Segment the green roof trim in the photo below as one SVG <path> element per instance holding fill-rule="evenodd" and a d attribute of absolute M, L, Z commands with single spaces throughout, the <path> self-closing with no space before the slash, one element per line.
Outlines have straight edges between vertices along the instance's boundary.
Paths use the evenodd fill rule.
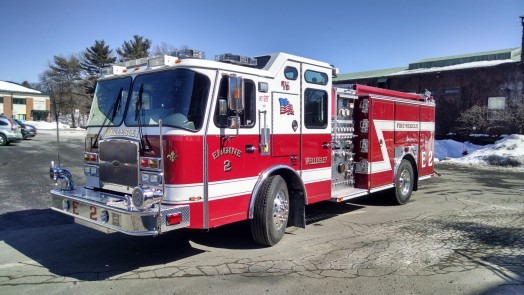
<path fill-rule="evenodd" d="M 409 64 L 409 70 L 425 68 L 443 67 L 472 62 L 482 61 L 505 60 L 514 60 L 518 57 L 520 60 L 520 54 L 521 48 L 510 48 L 501 50 L 489 51 L 477 53 L 449 56 L 446 57 L 432 58 L 425 59 Z"/>
<path fill-rule="evenodd" d="M 390 68 L 386 69 L 369 71 L 359 72 L 344 74 L 340 74 L 335 78 L 333 80 L 334 82 L 347 80 L 358 79 L 369 78 L 385 76 L 401 71 L 405 70 L 408 68 L 406 67 L 399 67 L 395 68 Z"/>
<path fill-rule="evenodd" d="M 511 60 L 514 62 L 521 62 L 521 47 L 499 50 L 468 54 L 434 58 L 427 58 L 410 64 L 409 67 L 401 67 L 352 73 L 340 74 L 335 78 L 334 77 L 333 82 L 342 82 L 352 80 L 371 78 L 383 78 L 393 76 L 397 73 L 400 75 L 405 74 L 409 74 L 408 70 L 419 70 L 417 71 L 413 71 L 414 74 L 421 71 L 428 71 L 423 69 L 437 68 L 479 61 L 502 61 Z"/>

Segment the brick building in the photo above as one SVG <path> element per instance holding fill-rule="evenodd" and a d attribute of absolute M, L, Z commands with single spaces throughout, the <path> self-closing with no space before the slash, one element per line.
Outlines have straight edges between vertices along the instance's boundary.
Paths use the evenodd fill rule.
<path fill-rule="evenodd" d="M 50 122 L 50 100 L 49 95 L 41 93 L 40 91 L 28 88 L 12 82 L 0 81 L 0 114 L 3 114 L 9 117 L 16 118 L 21 120 L 42 121 Z"/>
<path fill-rule="evenodd" d="M 431 92 L 436 101 L 436 134 L 438 138 L 442 138 L 452 131 L 454 123 L 460 113 L 474 105 L 488 106 L 493 108 L 502 109 L 523 101 L 524 97 L 524 65 L 521 61 L 522 51 L 520 47 L 510 49 L 422 60 L 404 67 L 339 75 L 335 80 L 334 84 L 351 84 L 355 83 L 408 92 L 423 93 L 427 89 Z"/>
<path fill-rule="evenodd" d="M 361 84 L 407 92 L 424 93 L 425 89 L 430 90 L 436 101 L 436 138 L 442 138 L 453 131 L 455 121 L 461 112 L 475 105 L 487 106 L 493 109 L 504 109 L 509 108 L 516 103 L 524 102 L 524 54 L 522 50 L 524 46 L 524 31 L 523 29 L 522 47 L 453 56 L 426 59 L 411 63 L 407 66 L 380 70 L 342 74 L 333 80 L 335 84 Z M 524 27 L 524 15 L 522 18 Z"/>

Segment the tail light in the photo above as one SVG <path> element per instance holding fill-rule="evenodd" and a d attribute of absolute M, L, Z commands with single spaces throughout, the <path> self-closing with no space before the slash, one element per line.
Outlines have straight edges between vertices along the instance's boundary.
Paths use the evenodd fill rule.
<path fill-rule="evenodd" d="M 11 126 L 11 130 L 14 131 L 16 130 L 16 125 L 9 120 L 7 121 L 9 122 Z"/>

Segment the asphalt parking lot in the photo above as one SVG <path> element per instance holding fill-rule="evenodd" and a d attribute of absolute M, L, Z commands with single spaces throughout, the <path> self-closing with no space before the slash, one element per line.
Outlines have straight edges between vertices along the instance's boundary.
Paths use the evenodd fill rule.
<path fill-rule="evenodd" d="M 107 235 L 75 224 L 72 220 L 48 209 L 52 185 L 48 174 L 49 162 L 56 159 L 56 138 L 51 132 L 41 132 L 33 139 L 0 148 L 0 294 L 100 294 L 104 293 L 124 294 L 147 293 L 156 294 L 472 294 L 524 294 L 524 173 L 512 172 L 501 169 L 479 169 L 437 164 L 436 170 L 443 175 L 421 183 L 411 202 L 403 206 L 392 206 L 387 201 L 387 192 L 345 203 L 321 203 L 307 207 L 308 226 L 304 229 L 288 228 L 282 241 L 272 248 L 261 248 L 252 242 L 248 224 L 243 222 L 205 232 L 181 231 L 154 238 L 126 236 L 122 234 Z M 77 184 L 82 184 L 83 140 L 81 131 L 61 136 L 61 166 L 72 167 Z"/>

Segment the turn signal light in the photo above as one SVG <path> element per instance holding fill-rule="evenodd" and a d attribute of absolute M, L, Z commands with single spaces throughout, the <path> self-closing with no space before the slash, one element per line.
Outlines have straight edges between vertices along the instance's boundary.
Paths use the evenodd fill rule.
<path fill-rule="evenodd" d="M 140 160 L 140 165 L 142 169 L 156 170 L 160 170 L 160 158 L 156 158 L 142 157 Z"/>
<path fill-rule="evenodd" d="M 84 154 L 84 158 L 85 162 L 94 163 L 98 163 L 98 154 L 94 153 L 90 153 L 86 152 Z"/>

